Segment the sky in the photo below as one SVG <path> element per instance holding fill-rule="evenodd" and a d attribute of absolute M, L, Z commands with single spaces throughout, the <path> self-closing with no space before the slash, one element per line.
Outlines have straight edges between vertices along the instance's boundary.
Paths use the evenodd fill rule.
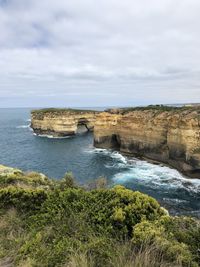
<path fill-rule="evenodd" d="M 200 0 L 194 0 L 72 0 L 0 0 L 0 107 L 51 107 L 56 106 L 77 107 L 114 106 L 129 106 L 153 104 L 200 102 Z"/>

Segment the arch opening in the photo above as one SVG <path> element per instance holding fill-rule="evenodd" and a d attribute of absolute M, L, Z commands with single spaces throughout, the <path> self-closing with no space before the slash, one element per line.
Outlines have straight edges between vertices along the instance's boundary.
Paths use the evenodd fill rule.
<path fill-rule="evenodd" d="M 77 128 L 76 132 L 79 134 L 89 132 L 90 130 L 88 126 L 88 121 L 84 118 L 82 118 L 78 120 L 77 124 Z"/>

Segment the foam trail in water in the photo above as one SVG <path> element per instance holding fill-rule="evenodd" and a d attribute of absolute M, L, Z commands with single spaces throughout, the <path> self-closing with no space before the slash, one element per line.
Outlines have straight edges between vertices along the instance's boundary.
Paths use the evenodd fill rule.
<path fill-rule="evenodd" d="M 52 135 L 48 135 L 42 134 L 44 135 L 40 134 L 33 133 L 33 135 L 38 137 L 52 139 L 67 139 L 72 137 L 70 136 L 56 137 Z"/>
<path fill-rule="evenodd" d="M 30 124 L 28 125 L 21 125 L 16 127 L 17 129 L 24 128 L 30 128 Z"/>

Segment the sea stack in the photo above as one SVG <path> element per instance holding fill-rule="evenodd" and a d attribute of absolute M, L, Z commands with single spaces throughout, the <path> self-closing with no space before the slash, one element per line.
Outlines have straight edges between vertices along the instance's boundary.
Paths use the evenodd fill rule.
<path fill-rule="evenodd" d="M 93 131 L 95 121 L 98 113 L 97 111 L 89 110 L 67 109 L 61 109 L 52 108 L 48 109 L 33 110 L 31 113 L 31 126 L 34 132 L 38 135 L 50 135 L 54 137 L 61 137 L 75 135 L 78 131 L 79 126 L 84 126 L 87 131 Z"/>

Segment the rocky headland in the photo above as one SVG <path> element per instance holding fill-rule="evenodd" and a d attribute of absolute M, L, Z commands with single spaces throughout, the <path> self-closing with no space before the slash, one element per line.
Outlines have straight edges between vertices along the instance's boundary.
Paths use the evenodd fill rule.
<path fill-rule="evenodd" d="M 167 106 L 150 106 L 146 107 L 129 108 L 115 109 L 111 109 L 104 112 L 66 109 L 47 109 L 32 111 L 32 119 L 31 126 L 36 134 L 46 134 L 56 136 L 76 135 L 79 125 L 84 125 L 90 131 L 94 131 L 94 146 L 100 148 L 114 149 L 126 154 L 149 159 L 167 164 L 177 169 L 188 176 L 200 178 L 200 106 L 169 107 Z"/>
<path fill-rule="evenodd" d="M 94 147 L 115 149 L 127 154 L 139 157 L 143 157 L 160 162 L 166 163 L 191 177 L 196 177 L 200 178 L 200 107 L 186 107 L 178 108 L 159 106 L 151 106 L 143 108 L 112 109 L 99 114 L 96 119 L 94 130 Z"/>

